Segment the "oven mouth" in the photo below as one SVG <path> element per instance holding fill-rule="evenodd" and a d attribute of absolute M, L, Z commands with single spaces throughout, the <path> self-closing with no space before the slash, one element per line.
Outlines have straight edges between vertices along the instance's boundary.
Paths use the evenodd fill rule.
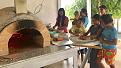
<path fill-rule="evenodd" d="M 9 40 L 8 45 L 10 55 L 11 53 L 22 52 L 21 50 L 26 49 L 40 48 L 43 47 L 43 38 L 40 32 L 35 29 L 24 29 L 20 30 L 14 33 Z"/>

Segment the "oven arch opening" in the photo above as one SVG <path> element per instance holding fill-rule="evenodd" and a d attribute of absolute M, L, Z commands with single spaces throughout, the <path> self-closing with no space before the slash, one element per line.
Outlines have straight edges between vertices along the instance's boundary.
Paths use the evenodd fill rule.
<path fill-rule="evenodd" d="M 39 46 L 39 48 L 42 47 L 43 47 L 43 41 L 44 43 L 43 37 L 40 32 L 35 29 L 23 29 L 21 30 L 20 30 L 14 33 L 9 40 L 8 45 L 9 53 L 19 52 L 20 51 L 24 49 L 38 48 Z"/>

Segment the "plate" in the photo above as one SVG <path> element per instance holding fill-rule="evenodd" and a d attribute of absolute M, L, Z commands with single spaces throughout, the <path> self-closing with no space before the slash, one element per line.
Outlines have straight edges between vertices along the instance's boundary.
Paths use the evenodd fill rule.
<path fill-rule="evenodd" d="M 68 38 L 73 42 L 77 42 L 84 43 L 94 42 L 96 40 L 89 40 L 91 39 L 85 40 L 78 39 L 80 38 L 77 36 L 72 36 Z"/>

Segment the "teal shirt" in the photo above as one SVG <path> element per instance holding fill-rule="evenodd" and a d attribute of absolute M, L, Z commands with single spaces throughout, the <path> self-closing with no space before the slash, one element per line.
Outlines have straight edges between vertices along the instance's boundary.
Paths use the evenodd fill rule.
<path fill-rule="evenodd" d="M 113 39 L 117 39 L 118 37 L 118 33 L 114 27 L 110 28 L 105 28 L 102 33 L 102 36 L 101 37 L 105 39 L 103 40 L 112 41 Z M 102 47 L 105 49 L 116 49 L 116 45 L 111 45 L 102 43 Z"/>
<path fill-rule="evenodd" d="M 86 16 L 84 16 L 84 24 L 85 28 L 87 27 L 89 20 L 88 22 L 88 17 Z"/>

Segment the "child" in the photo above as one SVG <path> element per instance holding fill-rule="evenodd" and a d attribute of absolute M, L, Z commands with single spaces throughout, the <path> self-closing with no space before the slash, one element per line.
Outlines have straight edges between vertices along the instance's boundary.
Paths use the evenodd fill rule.
<path fill-rule="evenodd" d="M 83 35 L 86 31 L 85 32 L 85 28 L 83 24 L 84 20 L 84 19 L 81 18 L 79 19 L 74 23 L 76 24 L 73 24 L 73 25 L 69 32 L 74 35 L 77 36 Z M 78 52 L 80 55 L 81 53 L 81 61 L 83 61 L 83 54 L 85 54 L 86 49 L 85 48 L 81 48 Z"/>
<path fill-rule="evenodd" d="M 84 18 L 84 22 L 83 23 L 85 28 L 87 29 L 89 21 L 88 22 L 87 10 L 84 8 L 82 8 L 80 12 L 80 17 L 83 18 Z"/>
<path fill-rule="evenodd" d="M 93 24 L 86 33 L 80 36 L 80 39 L 87 39 L 85 38 L 90 37 L 92 39 L 97 39 L 98 35 L 100 32 L 102 27 L 100 25 L 100 15 L 96 14 L 93 16 Z M 90 34 L 90 36 L 86 36 L 89 34 Z"/>
<path fill-rule="evenodd" d="M 100 33 L 102 28 L 100 24 L 100 15 L 99 14 L 95 14 L 93 17 L 93 24 L 86 33 L 81 36 L 80 35 L 80 39 L 87 39 L 85 38 L 90 39 L 88 38 L 94 39 L 98 39 Z M 96 61 L 97 51 L 99 50 L 95 49 L 92 48 L 91 50 L 90 57 L 89 62 L 90 60 L 90 68 L 98 68 L 98 64 L 97 66 Z M 88 36 L 86 35 L 91 34 Z"/>
<path fill-rule="evenodd" d="M 107 7 L 105 5 L 101 5 L 100 7 L 99 5 L 99 10 L 100 16 L 108 14 L 107 13 Z"/>
<path fill-rule="evenodd" d="M 78 20 L 77 20 L 70 30 L 69 32 L 74 35 L 78 36 L 84 34 L 85 33 L 85 29 L 83 24 L 84 20 L 81 18 Z"/>
<path fill-rule="evenodd" d="M 53 27 L 54 30 L 56 26 L 57 27 L 59 27 L 56 29 L 60 30 L 65 31 L 63 32 L 67 33 L 68 21 L 69 21 L 67 16 L 65 16 L 65 10 L 62 8 L 61 7 L 58 11 L 58 16 L 56 20 L 56 23 Z"/>
<path fill-rule="evenodd" d="M 118 34 L 116 30 L 113 25 L 113 20 L 111 16 L 109 15 L 102 15 L 101 18 L 102 23 L 106 26 L 103 27 L 105 27 L 103 31 L 102 32 L 101 36 L 100 41 L 102 45 L 103 50 L 102 48 L 98 53 L 97 58 L 97 63 L 98 63 L 100 68 L 105 68 L 102 62 L 100 61 L 104 58 L 106 62 L 110 67 L 111 68 L 115 68 L 114 61 L 116 53 L 117 47 L 116 49 L 117 39 L 117 34 Z"/>
<path fill-rule="evenodd" d="M 73 20 L 72 25 L 72 26 L 76 24 L 79 19 L 80 15 L 78 11 L 75 11 L 74 14 L 75 18 L 73 19 L 71 20 Z"/>

